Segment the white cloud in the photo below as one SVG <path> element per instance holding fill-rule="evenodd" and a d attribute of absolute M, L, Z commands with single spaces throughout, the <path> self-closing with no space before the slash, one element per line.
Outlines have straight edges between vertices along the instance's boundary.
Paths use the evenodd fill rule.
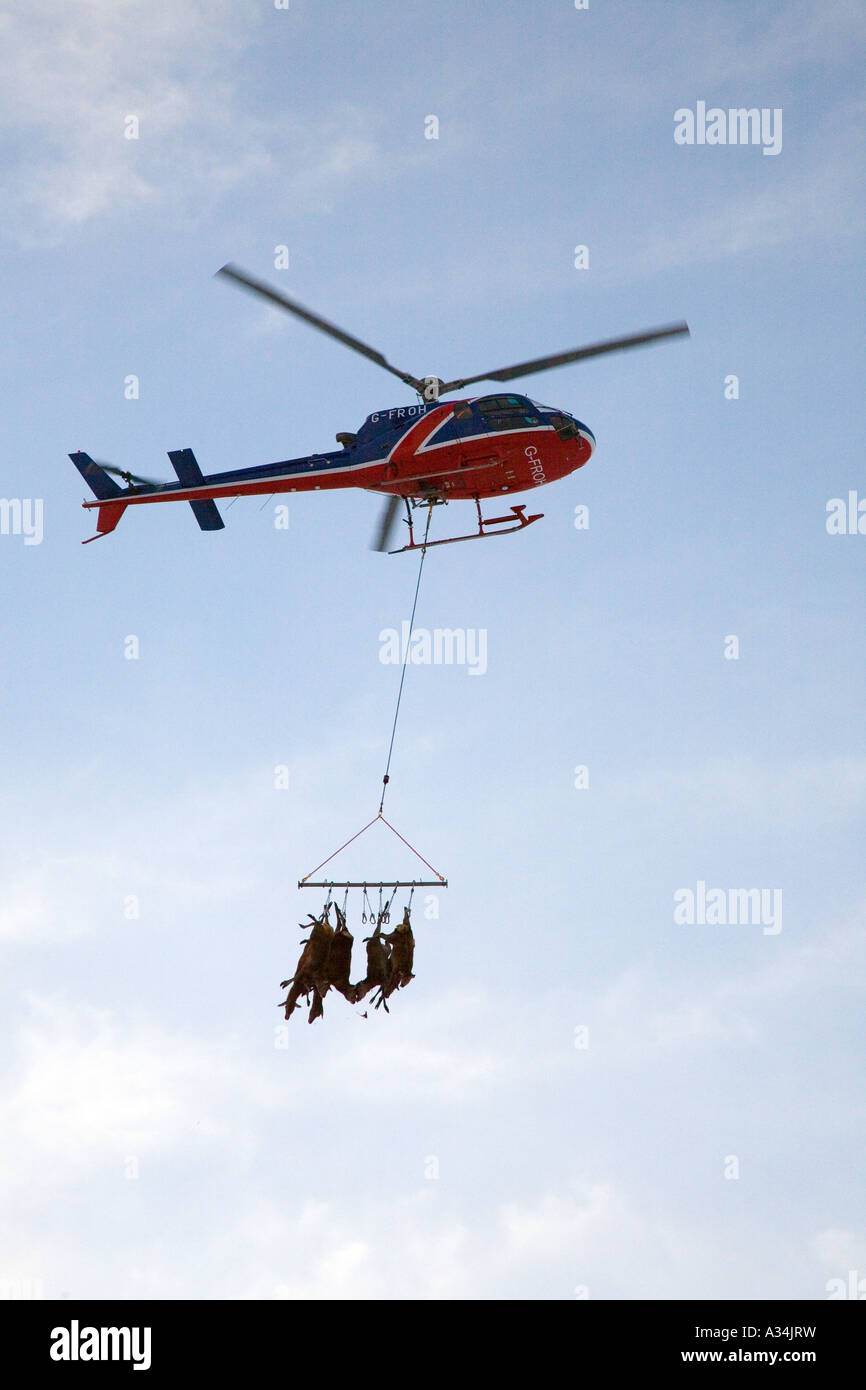
<path fill-rule="evenodd" d="M 16 60 L 7 67 L 4 126 L 20 137 L 19 164 L 11 179 L 11 192 L 23 215 L 59 226 L 79 223 L 104 212 L 135 208 L 157 196 L 158 168 L 178 156 L 177 137 L 196 128 L 200 141 L 208 130 L 215 145 L 224 129 L 227 92 L 214 70 L 228 50 L 238 51 L 230 39 L 225 3 L 203 4 L 202 0 L 111 3 L 99 0 L 73 6 L 14 2 L 4 17 L 4 47 Z M 124 138 L 124 120 L 131 114 L 140 122 L 138 141 Z M 150 156 L 160 143 L 169 147 L 161 159 Z M 196 157 L 202 159 L 207 142 L 203 140 Z"/>
<path fill-rule="evenodd" d="M 237 1270 L 243 1297 L 293 1299 L 504 1299 L 522 1297 L 568 1300 L 578 1297 L 720 1297 L 767 1296 L 766 1273 L 757 1260 L 754 1274 L 745 1278 L 727 1264 L 733 1233 L 689 1223 L 673 1210 L 640 1210 L 639 1199 L 617 1183 L 583 1180 L 542 1186 L 536 1193 L 474 1210 L 470 1220 L 459 1216 L 445 1198 L 431 1190 L 398 1201 L 376 1196 L 352 1215 L 334 1204 L 314 1235 L 300 1232 L 285 1210 L 269 1210 L 265 1222 L 266 1236 L 251 1253 L 239 1230 L 225 1233 L 226 1246 L 247 1251 Z M 277 1250 L 286 1251 L 281 1275 Z M 784 1277 L 774 1287 L 785 1288 Z"/>
<path fill-rule="evenodd" d="M 544 1191 L 526 1200 L 509 1201 L 476 1213 L 470 1225 L 443 1201 L 431 1186 L 416 1195 L 393 1200 L 372 1194 L 361 1210 L 349 1215 L 336 1204 L 329 1207 L 314 1231 L 302 1231 L 284 1211 L 268 1210 L 265 1226 L 267 1237 L 255 1256 L 273 1268 L 275 1248 L 291 1249 L 294 1277 L 257 1277 L 245 1290 L 246 1297 L 290 1299 L 364 1299 L 401 1297 L 411 1299 L 464 1299 L 517 1296 L 517 1291 L 534 1285 L 550 1297 L 572 1298 L 586 1270 L 610 1263 L 604 1277 L 613 1279 L 627 1239 L 646 1229 L 647 1223 L 637 1220 L 626 1198 L 610 1184 L 579 1184 L 572 1190 Z"/>
<path fill-rule="evenodd" d="M 725 1229 L 711 1213 L 697 1222 L 673 1187 L 644 1200 L 640 1165 L 606 1164 L 599 1132 L 613 1120 L 606 1096 L 623 1080 L 619 1103 L 631 1106 L 636 1062 L 653 1076 L 653 1089 L 663 1097 L 669 1063 L 719 1050 L 751 1043 L 765 1025 L 767 1005 L 790 997 L 802 1017 L 812 993 L 823 994 L 841 970 L 853 979 L 866 934 L 856 921 L 751 972 L 737 970 L 681 1000 L 677 984 L 652 971 L 629 970 L 597 1001 L 590 1059 L 558 1044 L 536 1023 L 548 1012 L 537 996 L 531 1017 L 511 1000 L 460 989 L 432 999 L 402 995 L 399 1010 L 328 1032 L 299 1029 L 290 1053 L 264 1056 L 242 1040 L 167 1028 L 138 1012 L 123 1015 L 54 997 L 32 998 L 0 1102 L 0 1174 L 7 1186 L 27 1196 L 30 1231 L 12 1229 L 0 1277 L 41 1279 L 48 1297 L 66 1288 L 75 1296 L 235 1297 L 304 1299 L 573 1297 L 581 1284 L 595 1297 L 805 1296 L 816 1258 L 831 1275 L 858 1266 L 857 1243 L 846 1227 L 824 1231 L 799 1249 L 797 1272 L 789 1272 L 771 1230 Z M 447 1137 L 454 1123 L 462 1133 L 473 1104 L 531 1123 L 533 1089 L 550 1088 L 580 1107 L 579 1131 L 592 1139 L 576 1145 L 572 1158 L 578 1176 L 540 1172 L 538 1190 L 527 1190 L 516 1169 L 513 1196 L 461 1180 L 462 1152 Z M 152 1210 L 168 1214 L 184 1189 L 183 1170 L 205 1160 L 221 1205 L 214 1220 L 214 1192 L 204 1192 L 201 1237 L 181 1244 L 139 1235 L 134 1251 L 85 1225 L 53 1243 L 40 1240 L 41 1222 L 69 1221 L 67 1194 L 97 1192 L 132 1154 L 151 1175 L 157 1163 L 166 1178 L 143 1185 Z M 388 1177 L 380 1165 L 392 1146 L 386 1140 L 365 1182 L 358 1126 L 381 1125 L 399 1150 L 421 1115 L 452 1149 L 440 1181 L 423 1178 L 424 1143 L 418 1146 L 416 1176 Z M 318 1134 L 345 1156 L 346 1186 L 308 1167 Z M 278 1152 L 289 1161 L 276 1182 L 262 1161 Z M 495 1138 L 485 1161 L 498 1166 L 503 1157 Z M 633 1137 L 638 1153 L 647 1136 L 638 1129 Z"/>
<path fill-rule="evenodd" d="M 818 7 L 810 0 L 789 0 L 781 14 L 774 4 L 753 5 L 740 12 L 721 7 L 697 9 L 687 1 L 678 6 L 677 25 L 683 52 L 689 52 L 689 64 L 696 81 L 726 83 L 776 82 L 780 76 L 818 63 L 837 63 L 849 57 L 853 46 L 862 41 L 866 27 L 862 6 L 855 0 L 835 0 L 832 6 Z"/>
<path fill-rule="evenodd" d="M 216 840 L 239 838 L 257 812 L 261 813 L 261 779 L 252 773 L 176 790 L 174 794 L 149 804 L 122 796 L 112 805 L 109 790 L 99 806 L 98 827 L 78 814 L 75 777 L 56 786 L 50 807 L 41 802 L 38 788 L 30 805 L 23 789 L 14 814 L 9 813 L 0 824 L 0 863 L 4 868 L 4 886 L 0 912 L 0 943 L 34 945 L 92 935 L 122 922 L 126 899 L 135 896 L 145 903 L 159 894 L 170 895 L 177 912 L 228 902 L 249 888 L 250 870 L 230 855 L 214 856 L 210 847 Z M 158 827 L 148 834 L 146 825 Z"/>
<path fill-rule="evenodd" d="M 349 1093 L 358 1102 L 388 1095 L 397 1103 L 419 1097 L 465 1105 L 501 1085 L 512 1085 L 517 1077 L 526 1074 L 527 1061 L 498 1029 L 485 1028 L 470 1046 L 464 1040 L 484 1017 L 493 1025 L 491 1002 L 485 993 L 451 989 L 432 1000 L 412 998 L 410 986 L 392 999 L 390 1017 L 369 1007 L 367 1020 L 361 1020 L 350 1054 L 334 1053 L 320 1064 L 319 1083 L 331 1094 Z"/>
<path fill-rule="evenodd" d="M 683 216 L 668 216 L 664 224 L 646 230 L 629 259 L 634 274 L 645 275 L 681 266 L 713 262 L 760 252 L 796 241 L 805 246 L 811 241 L 830 242 L 857 234 L 862 226 L 861 198 L 856 172 L 862 161 L 862 147 L 840 147 L 825 135 L 802 167 L 777 179 L 769 177 L 752 187 L 722 192 L 706 199 L 704 207 Z M 720 151 L 712 149 L 711 158 Z"/>
<path fill-rule="evenodd" d="M 866 1278 L 866 1236 L 861 1232 L 856 1232 L 846 1228 L 826 1228 L 816 1234 L 812 1242 L 812 1248 L 817 1258 L 825 1268 L 827 1272 L 835 1277 L 843 1277 L 848 1270 L 856 1270 Z"/>
<path fill-rule="evenodd" d="M 599 1184 L 589 1188 L 582 1201 L 577 1201 L 572 1197 L 548 1193 L 531 1204 L 508 1203 L 500 1215 L 509 1254 L 513 1258 L 545 1261 L 586 1244 L 593 1232 L 603 1228 L 616 1204 L 611 1186 Z"/>
<path fill-rule="evenodd" d="M 76 1004 L 58 996 L 29 998 L 30 1015 L 17 1036 L 17 1059 L 9 1066 L 0 1102 L 0 1170 L 6 1187 L 40 1185 L 46 1198 L 52 1191 L 73 1186 L 109 1167 L 120 1173 L 123 1158 L 175 1153 L 196 1142 L 245 1143 L 234 1124 L 233 1104 L 240 1097 L 266 1110 L 274 1100 L 270 1089 L 255 1071 L 240 1064 L 228 1040 L 215 1044 L 162 1029 L 150 1021 Z"/>
<path fill-rule="evenodd" d="M 320 107 L 313 118 L 292 109 L 290 102 L 280 113 L 279 129 L 249 109 L 245 52 L 274 15 L 225 0 L 92 0 L 59 7 L 48 0 L 12 0 L 2 20 L 3 49 L 15 57 L 4 71 L 4 101 L 0 127 L 14 138 L 4 222 L 24 241 L 45 241 L 95 218 L 129 213 L 170 200 L 176 212 L 206 211 L 228 191 L 257 179 L 275 177 L 296 208 L 327 204 L 335 189 L 362 173 L 370 177 L 383 165 L 373 129 L 375 117 L 334 100 Z M 138 139 L 125 138 L 128 116 L 138 119 Z"/>

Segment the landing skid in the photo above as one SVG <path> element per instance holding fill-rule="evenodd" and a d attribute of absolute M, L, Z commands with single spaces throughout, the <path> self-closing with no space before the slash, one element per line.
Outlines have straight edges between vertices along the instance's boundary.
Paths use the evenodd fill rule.
<path fill-rule="evenodd" d="M 510 515 L 491 518 L 484 518 L 481 513 L 480 502 L 477 497 L 475 501 L 478 518 L 478 530 L 474 533 L 431 541 L 415 542 L 412 515 L 408 500 L 406 500 L 407 520 L 409 531 L 409 544 L 387 553 L 396 554 L 414 550 L 423 550 L 435 546 L 505 534 L 522 529 L 542 518 L 543 514 L 525 515 L 526 504 L 513 505 L 510 509 Z M 485 529 L 494 527 L 503 528 L 495 530 Z"/>

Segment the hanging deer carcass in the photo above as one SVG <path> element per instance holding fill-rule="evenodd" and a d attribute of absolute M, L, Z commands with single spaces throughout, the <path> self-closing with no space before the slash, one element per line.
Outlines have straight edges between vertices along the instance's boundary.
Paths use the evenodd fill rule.
<path fill-rule="evenodd" d="M 387 1008 L 387 999 L 396 989 L 406 986 L 414 976 L 412 970 L 414 959 L 414 936 L 411 929 L 409 907 L 404 909 L 403 921 L 384 938 L 389 950 L 389 962 L 390 968 L 386 981 L 381 984 L 379 997 L 374 1004 L 377 1008 L 382 1004 Z"/>
<path fill-rule="evenodd" d="M 315 994 L 309 1016 L 309 1023 L 323 1013 L 322 997 L 329 987 L 325 970 L 334 930 L 329 924 L 327 907 L 319 919 L 309 914 L 311 925 L 310 936 L 306 940 L 293 977 L 280 983 L 282 987 L 291 986 L 284 1004 L 286 1021 L 298 1006 L 297 1001 L 302 993 L 307 999 L 311 991 Z"/>
<path fill-rule="evenodd" d="M 385 940 L 381 934 L 382 917 L 380 915 L 374 932 L 371 937 L 365 939 L 367 947 L 367 969 L 366 978 L 355 986 L 355 1001 L 359 1002 L 374 988 L 384 989 L 389 982 L 391 973 L 390 955 Z"/>
<path fill-rule="evenodd" d="M 352 949 L 354 940 L 346 925 L 346 918 L 335 902 L 337 925 L 331 940 L 325 966 L 325 974 L 329 985 L 339 992 L 351 1003 L 355 1001 L 355 986 L 350 983 Z"/>

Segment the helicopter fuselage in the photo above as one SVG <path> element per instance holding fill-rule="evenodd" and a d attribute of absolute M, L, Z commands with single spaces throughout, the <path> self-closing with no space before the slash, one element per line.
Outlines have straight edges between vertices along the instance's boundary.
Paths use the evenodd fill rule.
<path fill-rule="evenodd" d="M 98 533 L 113 530 L 126 506 L 175 501 L 197 504 L 225 498 L 357 487 L 383 494 L 429 501 L 475 499 L 518 493 L 555 481 L 583 466 L 592 455 L 596 441 L 588 427 L 565 412 L 539 405 L 524 396 L 503 392 L 495 395 L 390 408 L 370 414 L 355 436 L 347 435 L 340 450 L 222 473 L 202 475 L 189 449 L 170 455 L 179 481 L 155 485 L 134 484 L 83 504 L 87 508 L 99 508 Z M 98 466 L 84 453 L 70 456 L 92 487 Z"/>

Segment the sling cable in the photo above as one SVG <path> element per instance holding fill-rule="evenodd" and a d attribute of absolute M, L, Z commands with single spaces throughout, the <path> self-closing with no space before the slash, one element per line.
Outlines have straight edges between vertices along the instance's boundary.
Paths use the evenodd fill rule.
<path fill-rule="evenodd" d="M 310 921 L 301 928 L 310 932 L 293 976 L 281 984 L 290 991 L 282 1004 L 287 1020 L 298 1006 L 297 1001 L 302 993 L 307 1000 L 312 992 L 309 1023 L 323 1015 L 322 998 L 332 987 L 353 1003 L 361 1002 L 371 990 L 378 990 L 373 999 L 376 1009 L 383 1005 L 387 1013 L 390 994 L 413 979 L 414 939 L 410 923 L 412 900 L 416 887 L 448 887 L 447 881 L 384 816 L 383 809 L 388 786 L 410 647 L 406 643 L 377 815 L 298 882 L 298 888 L 327 889 L 327 896 L 319 918 L 309 914 Z M 379 821 L 435 876 L 430 879 L 368 879 L 353 880 L 313 879 L 316 874 Z M 353 939 L 347 927 L 347 899 L 351 889 L 362 890 L 361 921 L 375 923 L 375 929 L 365 941 L 367 949 L 366 977 L 353 985 L 350 980 Z M 429 504 L 427 522 L 409 624 L 410 642 L 413 631 L 433 504 Z M 410 889 L 401 921 L 392 932 L 382 935 L 382 926 L 390 923 L 391 909 L 399 889 Z M 333 894 L 335 889 L 344 889 L 341 908 Z M 328 915 L 333 904 L 337 927 L 332 927 Z M 374 906 L 371 895 L 378 890 L 378 904 Z"/>

